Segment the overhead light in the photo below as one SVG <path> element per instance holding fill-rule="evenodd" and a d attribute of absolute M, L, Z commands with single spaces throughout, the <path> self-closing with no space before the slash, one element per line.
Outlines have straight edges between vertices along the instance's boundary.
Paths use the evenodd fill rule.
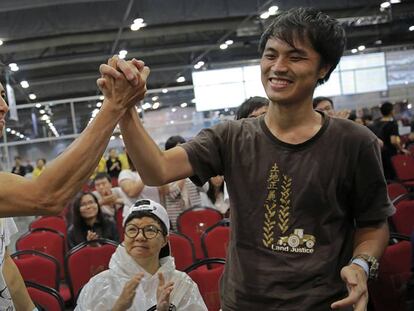
<path fill-rule="evenodd" d="M 136 31 L 140 29 L 142 27 L 140 25 L 136 24 L 132 24 L 130 27 L 130 28 L 132 31 Z"/>
<path fill-rule="evenodd" d="M 4 42 L 1 40 L 0 41 L 0 46 L 3 45 Z"/>
<path fill-rule="evenodd" d="M 226 39 L 225 44 L 230 45 L 231 45 L 235 42 L 232 40 L 227 40 Z"/>
<path fill-rule="evenodd" d="M 146 23 L 144 23 L 144 19 L 142 18 L 138 18 L 134 20 L 132 26 L 131 24 L 130 28 L 132 31 L 136 31 L 140 29 L 141 28 L 146 26 Z"/>
<path fill-rule="evenodd" d="M 40 108 L 41 106 L 40 102 L 39 104 L 38 102 L 35 106 L 36 108 Z"/>
<path fill-rule="evenodd" d="M 45 121 L 48 125 L 49 124 L 51 123 L 51 120 L 49 119 Z"/>
<path fill-rule="evenodd" d="M 393 4 L 401 3 L 401 0 L 391 0 L 390 3 Z"/>
<path fill-rule="evenodd" d="M 414 25 L 413 25 L 409 27 L 409 31 L 414 31 Z"/>
<path fill-rule="evenodd" d="M 146 110 L 152 107 L 153 106 L 149 103 L 147 102 L 143 104 L 142 107 L 145 111 Z"/>
<path fill-rule="evenodd" d="M 97 116 L 96 115 L 99 113 L 99 109 L 97 108 L 92 111 L 92 116 L 93 118 Z"/>
<path fill-rule="evenodd" d="M 412 107 L 412 104 L 408 104 L 407 107 L 409 109 L 413 108 Z"/>
<path fill-rule="evenodd" d="M 143 18 L 138 18 L 134 20 L 133 23 L 136 24 L 141 24 L 145 21 L 144 20 Z"/>
<path fill-rule="evenodd" d="M 168 93 L 168 89 L 164 88 L 163 90 L 162 88 L 162 93 L 165 93 L 163 94 Z"/>
<path fill-rule="evenodd" d="M 152 110 L 153 108 L 154 110 L 159 108 L 160 107 L 160 103 L 159 102 L 155 102 L 152 106 Z"/>
<path fill-rule="evenodd" d="M 354 54 L 358 52 L 358 49 L 354 48 L 350 51 Z"/>
<path fill-rule="evenodd" d="M 15 130 L 11 130 L 11 134 L 15 135 L 14 134 L 17 132 Z"/>
<path fill-rule="evenodd" d="M 196 101 L 196 99 L 194 98 L 190 101 L 193 103 L 197 102 Z"/>
<path fill-rule="evenodd" d="M 360 45 L 359 47 L 358 45 L 358 51 L 362 51 L 365 50 L 366 47 L 364 45 Z"/>
<path fill-rule="evenodd" d="M 29 98 L 32 100 L 34 100 L 38 97 L 33 93 L 31 93 L 30 95 L 29 93 Z"/>
<path fill-rule="evenodd" d="M 18 65 L 15 63 L 10 63 L 9 66 L 10 70 L 14 72 L 18 71 L 19 69 Z"/>
<path fill-rule="evenodd" d="M 9 132 L 12 130 L 10 128 L 6 128 L 6 131 Z"/>
<path fill-rule="evenodd" d="M 158 100 L 159 97 L 157 96 L 153 96 L 152 99 L 152 101 L 154 101 Z"/>
<path fill-rule="evenodd" d="M 105 97 L 102 95 L 99 97 L 99 100 L 103 101 Z"/>
<path fill-rule="evenodd" d="M 200 69 L 203 65 L 204 67 L 205 62 L 203 61 L 199 61 L 198 63 L 194 65 L 195 70 L 196 69 Z"/>
<path fill-rule="evenodd" d="M 19 137 L 23 139 L 25 136 L 22 134 L 20 134 Z"/>
<path fill-rule="evenodd" d="M 29 86 L 29 85 L 28 81 L 24 80 L 20 82 L 20 84 L 22 87 L 23 88 L 28 88 Z"/>
<path fill-rule="evenodd" d="M 377 45 L 381 45 L 382 44 L 382 40 L 376 40 L 374 43 Z"/>
<path fill-rule="evenodd" d="M 176 81 L 176 82 L 180 83 L 185 82 L 185 77 L 183 76 L 181 76 L 177 78 Z"/>
<path fill-rule="evenodd" d="M 269 15 L 275 15 L 279 8 L 277 7 L 279 6 L 271 6 L 268 10 Z"/>
<path fill-rule="evenodd" d="M 262 13 L 260 16 L 261 19 L 265 19 L 269 18 L 270 14 L 267 10 L 266 12 Z"/>
<path fill-rule="evenodd" d="M 45 114 L 45 110 L 44 109 L 40 109 L 42 110 L 39 110 L 40 115 L 41 114 Z"/>
<path fill-rule="evenodd" d="M 171 110 L 172 112 L 176 112 L 178 110 L 176 108 L 172 108 Z"/>
<path fill-rule="evenodd" d="M 44 121 L 51 119 L 50 118 L 48 115 L 44 114 L 43 116 L 42 114 L 41 120 Z"/>
<path fill-rule="evenodd" d="M 102 102 L 97 102 L 96 105 L 96 107 L 100 108 L 102 106 Z"/>
<path fill-rule="evenodd" d="M 180 106 L 183 108 L 187 107 L 187 103 L 185 102 L 183 102 L 183 104 L 182 102 Z"/>
<path fill-rule="evenodd" d="M 183 117 L 185 119 L 189 118 L 188 117 L 187 114 L 184 114 Z"/>
<path fill-rule="evenodd" d="M 174 124 L 175 123 L 173 119 L 172 121 L 171 119 L 170 124 Z"/>
<path fill-rule="evenodd" d="M 381 2 L 380 7 L 384 9 L 390 7 L 391 3 L 387 1 L 386 1 L 382 3 Z"/>
<path fill-rule="evenodd" d="M 114 140 L 115 138 L 115 136 L 111 136 L 110 139 L 110 140 Z"/>
<path fill-rule="evenodd" d="M 228 48 L 228 45 L 224 43 L 222 44 L 220 44 L 220 49 L 224 50 Z"/>
<path fill-rule="evenodd" d="M 128 53 L 128 51 L 126 50 L 120 50 L 118 56 L 119 54 L 119 58 L 124 59 Z"/>

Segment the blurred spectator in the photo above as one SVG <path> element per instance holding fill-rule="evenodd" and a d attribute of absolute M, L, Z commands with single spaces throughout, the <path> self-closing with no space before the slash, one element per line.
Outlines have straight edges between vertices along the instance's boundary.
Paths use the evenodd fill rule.
<path fill-rule="evenodd" d="M 118 179 L 118 183 L 127 198 L 124 203 L 124 210 L 123 214 L 124 216 L 129 213 L 129 209 L 137 200 L 142 199 L 149 199 L 158 203 L 160 203 L 160 198 L 159 191 L 158 187 L 145 186 L 128 155 L 126 155 L 129 162 L 129 169 L 122 170 L 120 174 Z"/>
<path fill-rule="evenodd" d="M 125 170 L 130 169 L 130 164 L 128 160 L 126 149 L 124 146 L 122 154 L 121 152 L 118 157 L 121 163 L 121 170 Z"/>
<path fill-rule="evenodd" d="M 119 242 L 118 234 L 116 228 L 115 223 L 109 219 L 105 217 L 100 208 L 97 197 L 88 191 L 87 193 L 82 193 L 75 201 L 73 205 L 73 224 L 68 229 L 68 245 L 70 249 L 83 242 L 103 238 Z"/>
<path fill-rule="evenodd" d="M 34 169 L 29 160 L 26 161 L 26 167 L 25 165 L 26 170 L 26 174 L 31 173 L 32 173 Z"/>
<path fill-rule="evenodd" d="M 160 188 L 161 195 L 168 213 L 170 219 L 172 223 L 173 228 L 176 229 L 176 222 L 178 215 L 186 209 L 196 206 L 201 206 L 201 200 L 200 193 L 201 189 L 195 185 L 190 179 L 186 178 L 187 179 L 178 180 Z M 165 150 L 168 150 L 180 144 L 186 142 L 184 138 L 180 136 L 171 136 L 166 142 L 165 146 Z"/>
<path fill-rule="evenodd" d="M 251 97 L 242 103 L 239 107 L 236 113 L 236 118 L 237 120 L 245 118 L 256 117 L 266 113 L 268 108 L 269 102 L 267 98 L 256 96 L 252 97 Z"/>
<path fill-rule="evenodd" d="M 224 177 L 222 176 L 216 176 L 209 179 L 209 188 L 207 192 L 207 195 L 211 203 L 211 206 L 219 211 L 223 214 L 226 214 L 229 208 L 229 201 L 224 199 Z"/>
<path fill-rule="evenodd" d="M 149 200 L 140 200 L 133 206 L 125 221 L 124 242 L 120 245 L 112 256 L 109 265 L 109 269 L 93 277 L 83 288 L 78 298 L 76 310 L 149 310 L 166 311 L 170 310 L 189 311 L 208 311 L 196 284 L 188 275 L 183 272 L 176 270 L 174 260 L 170 255 L 168 236 L 170 228 L 166 209 L 159 204 Z"/>
<path fill-rule="evenodd" d="M 106 163 L 107 171 L 107 172 L 111 178 L 118 178 L 119 175 L 121 171 L 122 164 L 117 155 L 117 152 L 115 148 L 111 148 L 109 151 L 109 157 Z"/>
<path fill-rule="evenodd" d="M 98 199 L 99 204 L 103 213 L 109 217 L 114 218 L 115 214 L 118 209 L 123 207 L 126 199 L 125 195 L 119 187 L 112 187 L 111 180 L 110 176 L 106 173 L 98 173 L 95 178 L 94 182 L 95 190 L 93 193 Z"/>
<path fill-rule="evenodd" d="M 399 135 L 399 130 L 397 121 L 394 120 L 393 115 L 393 104 L 389 102 L 386 102 L 382 104 L 380 109 L 383 117 L 375 122 L 373 126 L 370 128 L 383 143 L 383 146 L 381 152 L 385 178 L 388 180 L 391 180 L 395 178 L 395 173 L 394 169 L 392 165 L 391 158 L 399 152 L 408 153 L 403 147 Z"/>
<path fill-rule="evenodd" d="M 33 178 L 37 178 L 44 170 L 45 169 L 46 159 L 41 158 L 36 161 L 36 167 L 33 171 Z"/>
<path fill-rule="evenodd" d="M 313 108 L 316 110 L 324 112 L 328 114 L 329 116 L 347 119 L 350 115 L 350 111 L 346 109 L 338 111 L 335 111 L 333 102 L 331 98 L 321 96 L 313 99 Z"/>
<path fill-rule="evenodd" d="M 22 165 L 22 160 L 20 156 L 14 156 L 15 164 L 12 169 L 11 173 L 13 173 L 21 176 L 25 176 L 26 172 L 26 170 L 25 166 Z"/>

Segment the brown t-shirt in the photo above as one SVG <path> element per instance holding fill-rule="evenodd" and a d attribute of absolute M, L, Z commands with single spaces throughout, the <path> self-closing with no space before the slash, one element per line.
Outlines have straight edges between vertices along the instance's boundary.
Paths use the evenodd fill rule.
<path fill-rule="evenodd" d="M 194 172 L 193 181 L 200 186 L 212 176 L 224 175 L 230 196 L 232 232 L 226 267 L 221 286 L 222 310 L 247 310 L 253 307 L 268 311 L 275 310 L 328 310 L 331 303 L 345 296 L 347 291 L 340 277 L 340 269 L 348 263 L 352 255 L 355 223 L 362 225 L 371 222 L 382 221 L 394 211 L 387 194 L 376 137 L 367 129 L 350 121 L 324 116 L 322 127 L 316 135 L 304 143 L 293 145 L 282 142 L 272 135 L 264 121 L 264 117 L 225 122 L 210 129 L 204 129 L 191 141 L 180 146 L 186 150 Z"/>

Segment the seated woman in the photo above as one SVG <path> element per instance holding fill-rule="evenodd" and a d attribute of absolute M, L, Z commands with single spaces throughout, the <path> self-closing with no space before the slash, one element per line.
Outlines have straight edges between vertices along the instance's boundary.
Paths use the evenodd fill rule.
<path fill-rule="evenodd" d="M 100 208 L 97 197 L 89 191 L 81 194 L 75 201 L 73 205 L 73 224 L 69 227 L 67 237 L 69 249 L 70 249 L 83 242 L 102 238 L 113 240 L 118 242 L 119 238 L 115 223 L 103 215 Z"/>
<path fill-rule="evenodd" d="M 119 246 L 109 262 L 109 269 L 93 277 L 83 288 L 78 298 L 76 310 L 132 310 L 145 311 L 150 310 L 164 311 L 168 310 L 195 311 L 207 310 L 197 286 L 188 275 L 175 269 L 174 259 L 170 255 L 168 236 L 170 225 L 168 216 L 164 207 L 152 200 L 139 200 L 131 208 L 129 214 L 124 220 L 125 235 L 123 244 Z"/>

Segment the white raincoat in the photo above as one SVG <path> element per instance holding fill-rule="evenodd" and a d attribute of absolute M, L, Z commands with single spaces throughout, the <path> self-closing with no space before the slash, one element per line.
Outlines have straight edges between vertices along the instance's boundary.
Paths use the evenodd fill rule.
<path fill-rule="evenodd" d="M 160 259 L 161 266 L 155 275 L 151 275 L 135 262 L 121 244 L 111 258 L 109 265 L 109 269 L 93 277 L 83 288 L 79 296 L 75 310 L 83 311 L 96 310 L 102 311 L 107 310 L 111 310 L 122 291 L 126 283 L 135 275 L 140 272 L 144 272 L 144 276 L 139 285 L 131 307 L 127 310 L 146 311 L 157 303 L 156 296 L 158 281 L 158 272 L 162 272 L 166 282 L 174 281 L 174 288 L 170 296 L 170 303 L 174 304 L 179 311 L 207 311 L 207 308 L 201 296 L 197 286 L 188 275 L 175 269 L 174 259 L 170 256 Z"/>

